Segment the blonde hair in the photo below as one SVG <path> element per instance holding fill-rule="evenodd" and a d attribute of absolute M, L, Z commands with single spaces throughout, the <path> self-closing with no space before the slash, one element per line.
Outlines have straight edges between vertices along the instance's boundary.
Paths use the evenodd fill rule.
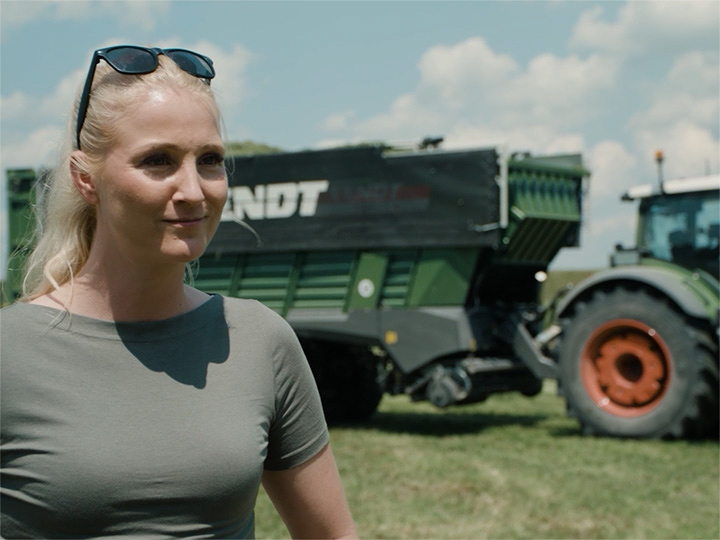
<path fill-rule="evenodd" d="M 72 283 L 74 277 L 87 262 L 96 226 L 95 207 L 84 199 L 75 187 L 70 172 L 70 160 L 75 158 L 75 165 L 90 174 L 97 171 L 116 140 L 114 127 L 118 118 L 153 89 L 163 88 L 191 91 L 206 100 L 214 112 L 218 129 L 221 134 L 221 117 L 213 94 L 206 82 L 185 72 L 174 61 L 160 54 L 158 68 L 149 74 L 129 75 L 119 73 L 103 62 L 97 66 L 88 105 L 87 115 L 80 135 L 80 142 L 85 159 L 79 160 L 72 156 L 75 146 L 75 126 L 80 95 L 79 91 L 62 142 L 57 166 L 46 176 L 38 209 L 39 223 L 36 246 L 27 260 L 21 301 L 28 301 L 48 293 L 67 283 Z"/>

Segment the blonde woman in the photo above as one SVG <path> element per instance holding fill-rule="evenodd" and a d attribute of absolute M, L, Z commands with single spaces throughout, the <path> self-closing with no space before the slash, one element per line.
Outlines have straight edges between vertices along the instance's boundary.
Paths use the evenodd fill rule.
<path fill-rule="evenodd" d="M 316 388 L 300 346 L 288 324 L 257 302 L 208 295 L 184 283 L 185 265 L 201 256 L 216 229 L 227 195 L 219 112 L 209 85 L 215 74 L 211 59 L 191 51 L 122 45 L 95 51 L 85 85 L 76 104 L 63 158 L 49 180 L 40 239 L 29 263 L 23 299 L 2 311 L 1 418 L 2 537 L 95 537 L 104 536 L 238 538 L 254 536 L 254 505 L 261 481 L 293 537 L 332 538 L 356 536 L 328 439 L 328 434 Z"/>

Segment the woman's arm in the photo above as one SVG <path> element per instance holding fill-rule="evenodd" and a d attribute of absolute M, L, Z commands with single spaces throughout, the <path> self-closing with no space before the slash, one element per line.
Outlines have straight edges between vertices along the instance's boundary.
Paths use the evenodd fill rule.
<path fill-rule="evenodd" d="M 265 470 L 262 479 L 263 486 L 281 517 L 285 523 L 292 538 L 336 539 L 345 538 L 357 538 L 353 522 L 331 449 L 327 444 L 318 454 L 302 465 L 290 469 L 277 471 Z"/>

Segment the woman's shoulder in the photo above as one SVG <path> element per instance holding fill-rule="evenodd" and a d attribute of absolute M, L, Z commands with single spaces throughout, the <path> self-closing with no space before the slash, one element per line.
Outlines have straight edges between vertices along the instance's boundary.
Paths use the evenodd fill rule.
<path fill-rule="evenodd" d="M 226 318 L 229 323 L 234 322 L 241 322 L 245 324 L 252 321 L 267 328 L 269 326 L 277 328 L 290 327 L 283 317 L 275 311 L 258 301 L 253 299 L 248 299 L 224 296 L 222 299 Z"/>
<path fill-rule="evenodd" d="M 45 329 L 63 313 L 58 310 L 44 306 L 22 302 L 17 302 L 5 307 L 0 310 L 0 329 L 5 337 L 15 339 L 19 336 L 25 336 L 33 334 L 40 328 Z"/>
<path fill-rule="evenodd" d="M 48 311 L 48 310 L 36 305 L 23 302 L 16 302 L 0 309 L 0 321 L 2 325 L 20 323 L 35 318 L 40 313 Z"/>
<path fill-rule="evenodd" d="M 7 328 L 6 324 L 12 324 L 19 319 L 18 318 L 22 316 L 22 309 L 18 308 L 19 304 L 16 303 L 3 307 L 0 310 L 0 328 Z"/>
<path fill-rule="evenodd" d="M 288 352 L 300 350 L 298 338 L 292 327 L 281 315 L 257 300 L 228 297 L 222 297 L 224 316 L 231 340 L 238 340 L 243 343 L 243 347 L 255 347 L 259 350 L 265 350 L 273 355 L 284 358 Z"/>

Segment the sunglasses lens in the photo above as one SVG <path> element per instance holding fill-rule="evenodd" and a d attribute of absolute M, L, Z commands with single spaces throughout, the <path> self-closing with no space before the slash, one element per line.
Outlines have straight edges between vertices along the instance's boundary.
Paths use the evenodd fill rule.
<path fill-rule="evenodd" d="M 119 47 L 108 50 L 105 54 L 105 59 L 111 64 L 113 68 L 122 73 L 129 74 L 141 74 L 148 73 L 157 68 L 157 58 L 153 53 L 148 50 L 132 47 Z"/>
<path fill-rule="evenodd" d="M 170 57 L 173 61 L 177 63 L 180 68 L 196 77 L 207 79 L 211 79 L 216 75 L 213 66 L 205 58 L 190 51 L 174 49 L 164 51 L 166 55 Z"/>

